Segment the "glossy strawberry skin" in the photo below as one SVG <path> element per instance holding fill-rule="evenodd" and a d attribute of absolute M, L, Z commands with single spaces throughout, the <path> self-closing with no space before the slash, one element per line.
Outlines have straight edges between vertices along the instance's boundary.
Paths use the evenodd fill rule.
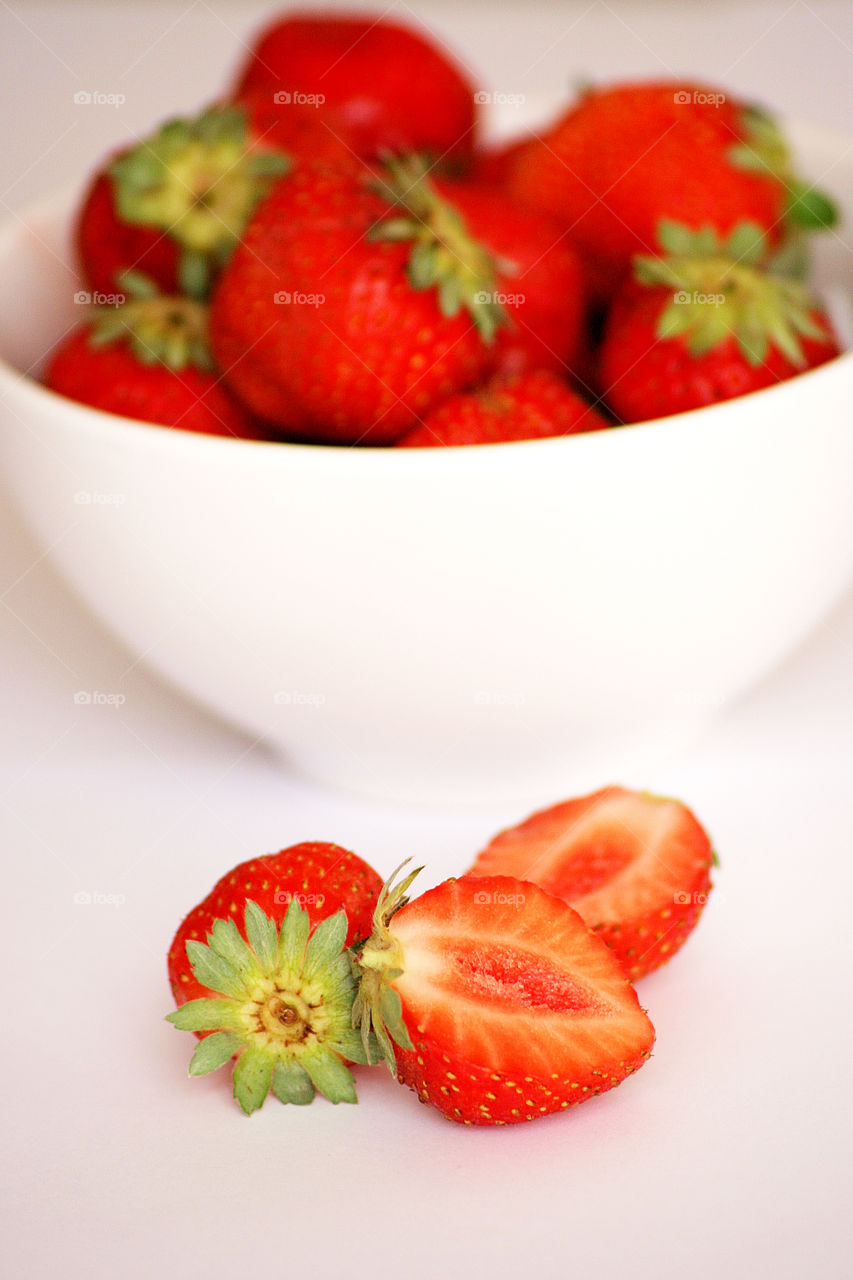
<path fill-rule="evenodd" d="M 576 434 L 607 428 L 608 422 L 551 372 L 541 370 L 530 373 L 497 376 L 475 391 L 450 397 L 425 417 L 424 422 L 397 442 L 397 447 L 428 447 L 478 445 Z"/>
<path fill-rule="evenodd" d="M 370 160 L 389 152 L 423 151 L 445 160 L 467 163 L 475 141 L 475 110 L 474 87 L 460 68 L 423 34 L 389 20 L 322 14 L 296 14 L 275 22 L 258 37 L 249 61 L 241 70 L 236 89 L 237 97 L 249 90 L 323 96 L 319 108 L 328 118 L 333 128 L 345 128 L 358 154 Z"/>
<path fill-rule="evenodd" d="M 517 197 L 557 217 L 573 237 L 588 267 L 590 291 L 600 300 L 610 299 L 629 270 L 632 256 L 659 252 L 658 227 L 663 218 L 695 229 L 710 225 L 723 235 L 745 220 L 764 228 L 771 244 L 779 241 L 786 204 L 786 188 L 776 177 L 739 167 L 731 159 L 731 151 L 747 133 L 741 105 L 707 87 L 673 82 L 619 85 L 587 93 L 547 133 L 507 157 L 505 185 Z"/>
<path fill-rule="evenodd" d="M 553 218 L 530 210 L 495 187 L 481 182 L 436 180 L 436 188 L 452 202 L 465 220 L 469 233 L 509 267 L 499 272 L 497 284 L 504 303 L 508 323 L 499 329 L 492 349 L 491 370 L 496 373 L 521 373 L 545 368 L 583 382 L 588 376 L 585 358 L 586 295 L 582 262 L 570 238 Z"/>
<path fill-rule="evenodd" d="M 123 343 L 99 347 L 91 346 L 88 327 L 84 325 L 73 332 L 54 353 L 45 374 L 44 383 L 52 390 L 73 400 L 103 411 L 142 421 L 202 434 L 254 439 L 264 438 L 261 429 L 251 416 L 227 391 L 217 374 L 189 366 L 176 372 L 159 363 L 143 365 Z"/>
<path fill-rule="evenodd" d="M 533 139 L 533 134 L 521 136 L 505 143 L 497 145 L 489 145 L 478 148 L 474 155 L 469 176 L 471 180 L 492 187 L 501 187 L 506 183 L 516 159 L 528 146 Z"/>
<path fill-rule="evenodd" d="M 677 801 L 612 786 L 537 812 L 522 822 L 499 833 L 479 854 L 468 874 L 476 877 L 507 873 L 528 879 L 573 906 L 608 947 L 633 982 L 671 959 L 696 926 L 710 894 L 713 852 L 709 837 L 692 812 Z"/>
<path fill-rule="evenodd" d="M 327 117 L 323 110 L 304 103 L 283 100 L 266 89 L 247 90 L 235 100 L 235 105 L 245 110 L 254 142 L 267 148 L 280 149 L 295 162 L 339 163 L 351 160 L 355 141 L 345 122 Z"/>
<path fill-rule="evenodd" d="M 176 932 L 168 954 L 169 979 L 177 1006 L 211 993 L 194 978 L 186 953 L 186 943 L 190 938 L 204 943 L 215 919 L 233 919 L 242 933 L 245 903 L 250 898 L 280 926 L 293 894 L 307 913 L 312 927 L 343 908 L 348 917 L 347 946 L 370 934 L 374 909 L 382 884 L 381 878 L 367 863 L 355 854 L 335 844 L 323 842 L 305 842 L 280 851 L 239 864 L 219 880 L 207 896 L 189 912 Z"/>
<path fill-rule="evenodd" d="M 802 337 L 803 364 L 797 365 L 771 344 L 766 358 L 757 366 L 749 363 L 732 336 L 702 355 L 691 354 L 686 337 L 658 338 L 655 334 L 662 311 L 672 303 L 672 290 L 652 288 L 631 280 L 623 287 L 608 316 L 598 358 L 598 387 L 610 410 L 622 423 L 633 423 L 664 417 L 735 398 L 773 385 L 829 361 L 841 352 L 826 316 L 815 310 L 810 317 L 825 334 L 824 339 Z"/>
<path fill-rule="evenodd" d="M 406 274 L 410 243 L 368 240 L 368 231 L 393 208 L 371 189 L 375 177 L 365 166 L 348 166 L 303 166 L 281 180 L 263 203 L 219 280 L 211 306 L 211 337 L 214 353 L 232 388 L 251 409 L 291 438 L 342 444 L 391 444 L 441 399 L 478 381 L 488 368 L 489 350 L 464 308 L 451 318 L 441 315 L 435 289 L 414 290 Z"/>
<path fill-rule="evenodd" d="M 516 1124 L 570 1108 L 621 1083 L 650 1057 L 655 1032 L 616 961 L 571 908 L 532 884 L 507 876 L 468 877 L 447 881 L 404 906 L 391 920 L 392 933 L 402 943 L 405 971 L 393 984 L 402 1001 L 403 1016 L 414 1047 L 396 1050 L 398 1079 L 447 1118 L 468 1125 Z"/>

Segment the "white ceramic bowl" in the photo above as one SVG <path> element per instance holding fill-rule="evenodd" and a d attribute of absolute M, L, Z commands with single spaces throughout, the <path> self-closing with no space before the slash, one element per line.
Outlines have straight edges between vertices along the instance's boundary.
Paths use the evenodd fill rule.
<path fill-rule="evenodd" d="M 336 785 L 380 798 L 433 802 L 549 799 L 615 778 L 635 778 L 781 659 L 831 607 L 853 572 L 853 355 L 753 396 L 660 422 L 572 438 L 464 449 L 376 451 L 230 441 L 142 425 L 84 408 L 46 391 L 27 375 L 78 315 L 66 232 L 74 195 L 46 200 L 0 232 L 0 460 L 6 479 L 44 547 L 85 601 L 137 656 L 222 717 L 271 741 L 296 768 Z M 853 153 L 845 140 L 799 133 L 805 166 L 853 215 Z M 828 236 L 817 248 L 817 281 L 853 288 L 853 259 L 842 237 Z"/>

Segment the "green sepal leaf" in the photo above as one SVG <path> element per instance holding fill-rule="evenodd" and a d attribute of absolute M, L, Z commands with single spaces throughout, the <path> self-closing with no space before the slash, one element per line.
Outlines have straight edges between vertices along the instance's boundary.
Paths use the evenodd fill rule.
<path fill-rule="evenodd" d="M 367 239 L 372 242 L 384 241 L 393 242 L 404 242 L 416 238 L 418 233 L 418 225 L 412 218 L 404 217 L 391 217 L 382 219 L 371 227 L 367 234 Z"/>
<path fill-rule="evenodd" d="M 177 276 L 179 292 L 195 300 L 204 301 L 207 297 L 210 287 L 210 264 L 208 259 L 204 254 L 186 249 L 179 256 Z"/>
<path fill-rule="evenodd" d="M 376 1039 L 379 1046 L 382 1057 L 392 1075 L 396 1075 L 396 1056 L 393 1044 L 386 1028 L 381 1022 L 376 1022 L 374 1028 Z M 408 1048 L 410 1045 L 403 1044 L 401 1047 Z"/>
<path fill-rule="evenodd" d="M 793 185 L 786 211 L 787 218 L 797 226 L 810 231 L 830 229 L 836 225 L 839 219 L 838 208 L 826 194 L 804 182 L 798 180 Z"/>
<path fill-rule="evenodd" d="M 262 911 L 254 901 L 246 900 L 244 920 L 247 938 L 260 963 L 261 968 L 266 972 L 271 971 L 276 965 L 278 949 L 278 932 L 274 921 Z"/>
<path fill-rule="evenodd" d="M 279 939 L 278 962 L 283 971 L 291 975 L 301 972 L 304 960 L 307 942 L 310 930 L 310 918 L 307 912 L 303 910 L 297 899 L 292 897 L 282 924 Z"/>
<path fill-rule="evenodd" d="M 802 283 L 808 278 L 810 263 L 809 240 L 803 229 L 788 225 L 780 245 L 775 249 L 765 265 L 765 269 L 771 274 L 792 279 Z"/>
<path fill-rule="evenodd" d="M 409 280 L 413 288 L 420 291 L 431 287 L 438 282 L 438 261 L 435 246 L 425 241 L 421 241 L 415 245 L 409 258 L 407 271 Z"/>
<path fill-rule="evenodd" d="M 346 936 L 348 925 L 346 913 L 342 910 L 320 922 L 316 927 L 308 942 L 305 955 L 304 974 L 307 979 L 313 977 L 331 966 L 337 957 L 341 956 Z"/>
<path fill-rule="evenodd" d="M 336 1104 L 342 1102 L 357 1103 L 357 1095 L 353 1078 L 346 1066 L 334 1054 L 318 1049 L 301 1054 L 300 1062 L 310 1077 L 316 1089 L 332 1102 Z"/>
<path fill-rule="evenodd" d="M 656 328 L 656 337 L 661 340 L 671 339 L 691 330 L 695 322 L 692 312 L 692 304 L 673 301 L 660 314 Z"/>
<path fill-rule="evenodd" d="M 675 257 L 688 256 L 693 256 L 696 250 L 698 233 L 693 229 L 670 219 L 661 219 L 657 226 L 657 238 L 660 246 L 666 253 Z"/>
<path fill-rule="evenodd" d="M 134 269 L 127 269 L 118 274 L 117 281 L 121 290 L 135 300 L 140 300 L 159 296 L 161 291 L 158 285 L 148 276 Z"/>
<path fill-rule="evenodd" d="M 379 1047 L 375 1036 L 371 1034 L 367 1038 L 366 1045 L 362 1040 L 361 1034 L 354 1028 L 339 1034 L 335 1042 L 335 1050 L 344 1058 L 350 1061 L 364 1065 L 371 1065 L 377 1061 L 379 1056 Z"/>
<path fill-rule="evenodd" d="M 389 986 L 385 986 L 381 992 L 380 1011 L 384 1022 L 392 1029 L 398 1024 L 402 1023 L 402 1003 L 398 992 Z"/>
<path fill-rule="evenodd" d="M 249 947 L 232 918 L 221 918 L 214 921 L 208 938 L 208 945 L 216 954 L 231 965 L 245 986 L 250 979 L 259 975 L 257 958 Z"/>
<path fill-rule="evenodd" d="M 759 223 L 745 220 L 735 225 L 722 245 L 723 254 L 736 262 L 745 262 L 751 264 L 759 263 L 766 256 L 767 235 Z"/>
<path fill-rule="evenodd" d="M 245 987 L 238 973 L 231 964 L 213 951 L 206 945 L 191 939 L 186 942 L 186 951 L 194 975 L 200 984 L 210 989 L 238 999 L 245 997 Z"/>
<path fill-rule="evenodd" d="M 242 1039 L 230 1032 L 224 1031 L 215 1033 L 201 1040 L 191 1060 L 188 1073 L 192 1076 L 208 1074 L 225 1064 L 243 1045 Z"/>
<path fill-rule="evenodd" d="M 224 1029 L 235 1030 L 242 1026 L 239 1002 L 234 1000 L 203 998 L 190 1001 L 166 1016 L 166 1020 L 179 1029 L 193 1032 L 205 1030 Z"/>
<path fill-rule="evenodd" d="M 310 1077 L 303 1067 L 294 1060 L 285 1060 L 277 1063 L 273 1072 L 271 1086 L 273 1094 L 284 1104 L 305 1105 L 312 1103 L 315 1093 L 315 1089 Z"/>
<path fill-rule="evenodd" d="M 757 367 L 764 363 L 767 356 L 769 345 L 766 334 L 755 331 L 741 331 L 736 334 L 739 349 L 750 366 Z"/>
<path fill-rule="evenodd" d="M 257 1046 L 248 1046 L 240 1056 L 235 1064 L 233 1076 L 233 1089 L 234 1097 L 247 1115 L 261 1107 L 269 1092 L 275 1064 L 274 1058 L 265 1050 Z"/>
<path fill-rule="evenodd" d="M 247 166 L 249 172 L 258 177 L 280 177 L 289 172 L 292 167 L 292 163 L 289 157 L 282 152 L 263 151 L 254 153 L 249 160 Z"/>

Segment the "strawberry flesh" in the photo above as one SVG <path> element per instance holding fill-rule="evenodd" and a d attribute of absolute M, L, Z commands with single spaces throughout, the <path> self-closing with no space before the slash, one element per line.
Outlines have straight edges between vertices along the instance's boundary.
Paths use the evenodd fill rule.
<path fill-rule="evenodd" d="M 714 854 L 708 836 L 691 811 L 677 801 L 612 786 L 588 796 L 551 807 L 498 834 L 478 856 L 469 874 L 476 876 L 508 874 L 531 880 L 572 905 L 608 944 L 633 980 L 662 965 L 683 943 L 697 922 L 711 889 L 710 870 Z"/>

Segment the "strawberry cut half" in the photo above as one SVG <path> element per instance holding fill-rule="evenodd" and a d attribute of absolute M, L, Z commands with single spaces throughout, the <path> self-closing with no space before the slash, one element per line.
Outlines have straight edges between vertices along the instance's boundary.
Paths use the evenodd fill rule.
<path fill-rule="evenodd" d="M 655 1032 L 626 976 L 606 946 L 590 932 L 578 913 L 534 884 L 505 876 L 448 880 L 408 904 L 404 895 L 413 877 L 409 876 L 396 889 L 389 881 L 377 906 L 373 934 L 358 958 L 363 980 L 352 1013 L 365 1036 L 374 1029 L 392 1073 L 447 1118 L 467 1124 L 494 1125 L 525 1121 L 566 1109 L 618 1085 L 650 1056 Z"/>
<path fill-rule="evenodd" d="M 471 876 L 513 875 L 531 881 L 573 906 L 596 933 L 607 943 L 631 979 L 636 980 L 665 963 L 683 944 L 698 921 L 712 886 L 710 873 L 715 857 L 708 835 L 691 811 L 679 801 L 612 785 L 590 795 L 568 801 L 535 813 L 519 825 L 503 830 L 480 852 L 469 872 Z"/>

